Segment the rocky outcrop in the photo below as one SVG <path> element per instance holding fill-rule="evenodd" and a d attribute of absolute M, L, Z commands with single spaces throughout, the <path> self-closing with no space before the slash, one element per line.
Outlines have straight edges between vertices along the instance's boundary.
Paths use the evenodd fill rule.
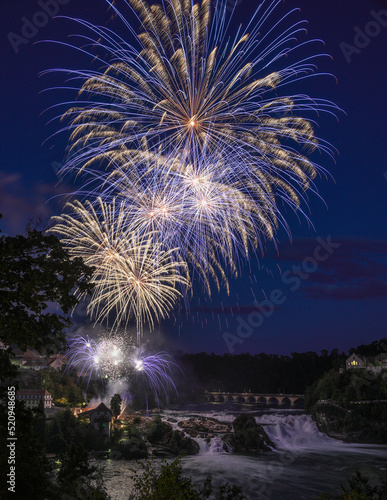
<path fill-rule="evenodd" d="M 195 455 L 199 453 L 200 448 L 198 443 L 189 437 L 185 436 L 185 435 L 182 431 L 174 430 L 172 434 L 171 438 L 167 446 L 172 450 L 174 454 L 179 455 Z"/>
<path fill-rule="evenodd" d="M 274 445 L 264 430 L 263 427 L 257 424 L 253 415 L 245 413 L 238 416 L 233 423 L 233 428 L 234 432 L 227 434 L 223 437 L 223 441 L 236 453 L 259 453 L 273 449 Z"/>
<path fill-rule="evenodd" d="M 123 439 L 117 444 L 114 446 L 112 456 L 113 458 L 136 459 L 142 459 L 148 457 L 148 449 L 146 444 L 143 439 L 141 432 L 134 426 L 131 426 L 128 432 L 127 438 Z"/>
<path fill-rule="evenodd" d="M 184 455 L 197 455 L 200 450 L 199 443 L 192 438 L 204 438 L 209 444 L 215 437 L 218 444 L 223 443 L 223 448 L 225 452 L 248 453 L 260 453 L 275 447 L 261 426 L 256 424 L 254 417 L 250 414 L 241 414 L 234 420 L 233 424 L 222 423 L 215 419 L 207 418 L 195 418 L 179 421 L 166 421 L 157 416 L 152 420 L 147 419 L 136 416 L 127 420 L 131 424 L 126 437 L 115 448 L 123 458 L 130 459 L 144 458 L 149 455 L 160 457 L 166 457 Z M 176 425 L 172 426 L 170 422 L 178 425 L 181 430 L 175 429 Z M 139 428 L 132 423 L 136 422 Z"/>
<path fill-rule="evenodd" d="M 383 416 L 381 411 L 378 412 L 376 406 L 374 415 L 368 407 L 366 413 L 361 405 L 354 405 L 349 408 L 340 408 L 336 406 L 328 405 L 316 405 L 312 410 L 312 417 L 315 422 L 319 430 L 325 433 L 330 437 L 341 440 L 345 442 L 377 444 L 387 444 L 387 423 Z"/>
<path fill-rule="evenodd" d="M 178 424 L 180 428 L 184 429 L 185 432 L 194 438 L 198 437 L 202 437 L 211 438 L 216 436 L 214 435 L 229 433 L 230 428 L 227 424 L 223 424 L 215 419 L 202 418 L 204 419 L 192 419 L 181 421 Z"/>
<path fill-rule="evenodd" d="M 158 415 L 153 421 L 149 429 L 147 436 L 148 441 L 153 445 L 158 445 L 153 451 L 156 456 L 166 456 L 168 453 L 174 455 L 194 455 L 200 452 L 198 443 L 189 437 L 186 436 L 182 431 L 174 430 L 170 424 L 161 420 L 161 419 Z"/>

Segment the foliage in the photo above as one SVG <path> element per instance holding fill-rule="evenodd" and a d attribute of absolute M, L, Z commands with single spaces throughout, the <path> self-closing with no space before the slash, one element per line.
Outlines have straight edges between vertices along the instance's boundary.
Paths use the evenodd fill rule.
<path fill-rule="evenodd" d="M 61 372 L 52 368 L 48 368 L 41 370 L 21 370 L 19 379 L 21 388 L 39 388 L 46 389 L 52 395 L 55 406 L 83 406 L 85 403 L 85 396 L 86 388 L 82 388 L 78 383 L 78 380 L 70 374 L 66 372 Z M 91 392 L 91 386 L 87 389 Z M 87 396 L 91 399 L 91 393 Z"/>
<path fill-rule="evenodd" d="M 109 441 L 107 437 L 90 427 L 89 423 L 81 418 L 75 417 L 70 409 L 68 409 L 56 414 L 52 421 L 48 424 L 46 432 L 46 443 L 47 451 L 55 453 L 63 453 L 72 444 L 76 444 L 81 445 L 88 450 L 105 450 L 109 448 Z"/>
<path fill-rule="evenodd" d="M 112 445 L 114 445 L 120 442 L 124 434 L 124 430 L 123 429 L 118 427 L 114 427 L 111 432 L 110 435 L 110 440 Z"/>
<path fill-rule="evenodd" d="M 121 407 L 122 399 L 120 395 L 118 394 L 114 394 L 111 399 L 110 403 L 110 407 L 112 411 L 115 418 L 117 419 L 121 412 Z"/>
<path fill-rule="evenodd" d="M 262 427 L 257 424 L 253 415 L 248 413 L 243 413 L 236 418 L 233 423 L 234 434 L 230 436 L 230 444 L 235 451 L 264 451 L 268 449 L 268 447 L 265 441 L 270 442 Z"/>
<path fill-rule="evenodd" d="M 83 447 L 72 444 L 68 449 L 61 457 L 61 466 L 57 475 L 58 490 L 62 494 L 68 495 L 72 498 L 82 500 L 86 498 L 94 500 L 107 500 L 109 497 L 106 492 L 103 481 L 103 469 L 99 466 L 90 464 L 87 453 Z"/>
<path fill-rule="evenodd" d="M 196 500 L 209 499 L 213 491 L 212 479 L 209 475 L 201 488 L 193 484 L 191 478 L 183 475 L 180 459 L 176 459 L 172 463 L 168 464 L 164 459 L 161 463 L 161 469 L 158 474 L 156 470 L 156 464 L 149 461 L 141 464 L 144 473 L 135 476 L 134 484 L 135 494 L 130 495 L 129 500 Z M 244 500 L 246 497 L 242 493 L 238 486 L 231 486 L 227 483 L 224 485 L 220 486 L 216 492 L 215 500 Z"/>
<path fill-rule="evenodd" d="M 146 445 L 139 430 L 135 426 L 131 426 L 128 430 L 126 439 L 123 439 L 116 444 L 113 449 L 113 458 L 115 455 L 114 451 L 118 451 L 121 458 L 121 456 L 125 459 L 142 459 L 148 457 L 148 450 Z"/>
<path fill-rule="evenodd" d="M 180 397 L 186 397 L 191 400 L 196 396 L 200 399 L 204 390 L 211 391 L 220 391 L 241 392 L 248 391 L 260 393 L 275 393 L 302 394 L 328 371 L 332 369 L 338 372 L 339 368 L 345 366 L 345 361 L 348 355 L 333 348 L 333 351 L 322 350 L 320 354 L 310 351 L 302 353 L 292 352 L 291 356 L 261 353 L 255 355 L 247 353 L 235 355 L 228 354 L 220 355 L 204 353 L 186 354 L 175 355 L 177 362 L 184 366 L 185 378 L 177 387 Z M 356 352 L 362 355 L 374 356 L 382 352 L 387 352 L 387 339 L 382 339 L 368 344 L 349 349 L 349 353 Z"/>
<path fill-rule="evenodd" d="M 36 434 L 38 437 L 41 443 L 45 443 L 46 421 L 46 415 L 45 415 L 43 399 L 40 399 L 38 406 L 34 411 L 35 415 L 34 429 Z"/>
<path fill-rule="evenodd" d="M 4 500 L 18 498 L 23 499 L 38 500 L 49 497 L 52 487 L 49 477 L 51 471 L 51 467 L 46 458 L 42 444 L 36 432 L 37 423 L 33 413 L 30 409 L 26 408 L 23 403 L 16 401 L 15 412 L 17 416 L 16 426 L 17 438 L 15 449 L 16 451 L 15 463 L 16 461 L 16 493 L 8 492 L 7 475 L 9 472 L 8 456 L 9 458 L 9 449 L 4 443 L 0 447 L 0 498 Z M 0 436 L 5 437 L 7 434 L 7 410 L 5 405 L 0 405 Z"/>
<path fill-rule="evenodd" d="M 20 372 L 19 368 L 11 361 L 12 359 L 13 353 L 11 349 L 0 349 L 0 400 L 2 399 L 6 391 L 8 386 L 18 386 L 16 379 Z"/>
<path fill-rule="evenodd" d="M 77 286 L 81 292 L 87 293 L 91 291 L 92 286 L 89 282 L 92 273 L 92 269 L 84 265 L 80 258 L 71 259 L 57 237 L 53 235 L 47 235 L 36 229 L 29 229 L 27 236 L 19 235 L 12 237 L 0 236 L 0 338 L 7 346 L 15 343 L 23 350 L 29 346 L 38 350 L 44 348 L 50 351 L 64 347 L 66 343 L 64 329 L 72 324 L 70 319 L 64 315 L 68 314 L 79 302 L 72 292 Z M 62 310 L 62 314 L 50 311 L 49 306 L 53 303 Z"/>
<path fill-rule="evenodd" d="M 380 400 L 387 400 L 387 371 L 383 370 L 377 373 L 361 369 L 347 370 L 342 373 L 332 370 L 327 373 L 306 390 L 305 397 L 305 407 L 311 411 L 313 417 L 319 424 L 320 429 L 328 433 L 354 433 L 350 439 L 362 442 L 387 443 L 387 404 L 376 402 Z M 317 404 L 322 400 L 326 402 L 323 404 Z M 372 403 L 366 401 L 376 401 Z"/>
<path fill-rule="evenodd" d="M 362 344 L 354 348 L 349 349 L 349 353 L 350 355 L 354 353 L 362 357 L 371 357 L 376 356 L 379 354 L 387 352 L 387 338 L 383 338 L 379 340 L 376 340 L 369 344 Z"/>
<path fill-rule="evenodd" d="M 381 485 L 371 486 L 369 483 L 369 479 L 361 474 L 360 471 L 357 471 L 348 481 L 348 487 L 342 486 L 340 494 L 335 497 L 326 493 L 322 494 L 319 498 L 322 500 L 385 500 L 387 497 L 387 475 L 383 478 L 381 478 Z"/>
<path fill-rule="evenodd" d="M 199 451 L 199 447 L 197 443 L 189 437 L 184 436 L 184 433 L 176 430 L 174 431 L 169 423 L 163 422 L 159 416 L 156 416 L 151 425 L 147 436 L 150 443 L 155 444 L 161 444 L 169 448 L 171 452 L 177 455 L 196 455 Z"/>
<path fill-rule="evenodd" d="M 225 354 L 219 355 L 203 353 L 191 354 L 182 354 L 177 357 L 180 364 L 185 367 L 185 378 L 177 390 L 182 397 L 185 393 L 190 400 L 195 395 L 190 387 L 196 388 L 196 393 L 200 398 L 204 390 L 213 391 L 222 390 L 240 392 L 247 390 L 260 393 L 292 393 L 303 394 L 306 387 L 310 385 L 327 371 L 333 368 L 337 369 L 345 363 L 346 355 L 335 349 L 330 352 L 322 351 L 320 355 L 314 352 L 298 353 L 293 353 L 289 356 L 262 353 L 253 355 L 248 353 L 236 355 Z M 192 379 L 187 384 L 189 369 L 192 373 Z"/>
<path fill-rule="evenodd" d="M 332 400 L 344 406 L 349 405 L 351 401 L 374 400 L 379 400 L 387 399 L 387 383 L 386 385 L 387 371 L 382 371 L 375 373 L 367 370 L 360 369 L 356 370 L 347 370 L 342 373 L 332 370 L 325 374 L 317 382 L 307 389 L 305 396 L 305 404 L 310 409 L 319 399 L 328 400 Z"/>

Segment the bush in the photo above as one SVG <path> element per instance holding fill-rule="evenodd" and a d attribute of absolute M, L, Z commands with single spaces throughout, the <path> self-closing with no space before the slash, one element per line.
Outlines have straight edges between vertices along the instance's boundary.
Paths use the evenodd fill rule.
<path fill-rule="evenodd" d="M 195 455 L 199 453 L 200 448 L 197 442 L 190 438 L 184 435 L 183 431 L 174 430 L 172 433 L 171 438 L 167 446 L 177 455 Z"/>
<path fill-rule="evenodd" d="M 156 467 L 154 463 L 148 462 L 141 464 L 143 469 L 143 473 L 134 477 L 134 485 L 135 493 L 130 495 L 129 500 L 202 500 L 210 498 L 213 492 L 212 479 L 209 475 L 201 487 L 194 485 L 191 478 L 183 476 L 183 473 L 180 458 L 169 464 L 163 459 L 160 473 L 156 473 Z M 214 492 L 216 500 L 245 500 L 246 498 L 242 493 L 238 486 L 231 486 L 227 483 Z"/>
<path fill-rule="evenodd" d="M 118 451 L 121 456 L 125 459 L 143 459 L 148 457 L 148 450 L 140 432 L 135 426 L 131 426 L 128 433 L 128 439 L 122 440 L 114 446 L 113 450 Z M 112 456 L 115 456 L 114 452 Z"/>
<path fill-rule="evenodd" d="M 157 444 L 162 443 L 164 444 L 169 441 L 169 437 L 172 432 L 172 426 L 165 422 L 163 422 L 159 416 L 156 416 L 149 430 L 148 437 L 149 442 L 153 444 Z"/>
<path fill-rule="evenodd" d="M 66 498 L 66 495 L 74 499 L 84 500 L 86 498 L 96 500 L 107 500 L 111 497 L 107 495 L 103 480 L 103 468 L 99 465 L 91 465 L 88 459 L 88 455 L 86 451 L 83 447 L 72 444 L 65 453 L 61 455 L 61 466 L 57 475 L 58 491 L 62 498 Z"/>
<path fill-rule="evenodd" d="M 89 424 L 74 416 L 71 410 L 68 409 L 55 415 L 51 423 L 47 426 L 46 439 L 46 445 L 47 451 L 55 453 L 60 453 L 65 451 L 69 445 L 74 444 L 82 445 L 88 450 L 104 450 L 109 448 L 110 443 L 106 436 L 91 428 Z"/>
<path fill-rule="evenodd" d="M 335 497 L 329 494 L 325 493 L 320 496 L 320 500 L 385 500 L 387 497 L 387 476 L 380 478 L 380 484 L 373 487 L 369 484 L 369 479 L 362 475 L 359 471 L 356 472 L 348 481 L 348 488 L 342 486 L 339 495 Z"/>

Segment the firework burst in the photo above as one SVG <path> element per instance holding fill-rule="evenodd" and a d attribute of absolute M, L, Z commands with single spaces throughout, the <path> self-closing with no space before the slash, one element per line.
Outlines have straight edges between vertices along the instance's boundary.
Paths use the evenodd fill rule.
<path fill-rule="evenodd" d="M 312 111 L 336 112 L 336 106 L 328 101 L 301 95 L 287 95 L 282 88 L 291 83 L 310 77 L 315 73 L 316 59 L 324 54 L 311 53 L 305 57 L 297 58 L 313 41 L 297 43 L 306 30 L 304 21 L 290 22 L 295 12 L 279 15 L 280 0 L 266 1 L 256 10 L 247 28 L 231 38 L 227 31 L 229 25 L 225 0 L 215 1 L 213 11 L 209 0 L 193 5 L 187 0 L 167 0 L 151 6 L 142 0 L 130 0 L 130 5 L 141 21 L 141 31 L 132 45 L 110 30 L 79 21 L 99 38 L 97 47 L 107 54 L 104 58 L 97 58 L 105 67 L 103 71 L 69 71 L 83 82 L 80 94 L 82 105 L 71 108 L 65 116 L 70 122 L 70 157 L 62 171 L 84 170 L 112 159 L 119 163 L 126 147 L 146 138 L 153 150 L 175 155 L 177 151 L 190 159 L 203 153 L 205 149 L 231 163 L 237 177 L 248 177 L 252 184 L 257 184 L 271 198 L 273 191 L 295 208 L 300 204 L 295 192 L 307 190 L 316 174 L 317 166 L 305 155 L 319 146 L 312 121 L 301 116 Z M 133 28 L 116 7 L 107 2 L 127 28 L 133 38 Z M 324 152 L 330 149 L 320 141 L 320 147 Z"/>
<path fill-rule="evenodd" d="M 77 371 L 79 378 L 87 379 L 89 384 L 93 376 L 109 382 L 118 380 L 133 384 L 137 380 L 143 381 L 146 399 L 148 401 L 148 394 L 153 394 L 158 403 L 161 393 L 167 395 L 167 390 L 172 389 L 178 394 L 172 378 L 173 368 L 179 368 L 173 357 L 165 352 L 161 352 L 149 355 L 147 346 L 137 347 L 134 338 L 123 332 L 114 333 L 105 333 L 96 340 L 91 339 L 87 336 L 76 335 L 69 340 L 69 349 L 66 354 L 67 360 L 66 371 Z M 133 398 L 133 392 L 123 391 L 123 411 Z"/>
<path fill-rule="evenodd" d="M 147 355 L 142 348 L 132 357 L 132 363 L 138 376 L 143 376 L 147 390 L 153 391 L 158 403 L 160 393 L 167 395 L 167 390 L 171 388 L 177 393 L 176 387 L 171 376 L 172 375 L 173 367 L 179 368 L 174 359 L 174 358 L 165 352 L 160 352 L 153 355 Z"/>
<path fill-rule="evenodd" d="M 92 339 L 87 336 L 77 335 L 69 339 L 69 349 L 66 354 L 67 360 L 66 371 L 77 371 L 79 378 L 88 378 L 88 384 L 93 376 L 115 380 L 130 376 L 130 369 L 127 360 L 131 355 L 134 350 L 134 346 L 133 339 L 124 333 L 106 334 L 102 335 L 97 341 Z"/>
<path fill-rule="evenodd" d="M 88 379 L 88 384 L 95 372 L 96 365 L 95 363 L 96 357 L 98 360 L 98 347 L 95 341 L 87 336 L 76 335 L 69 340 L 69 348 L 66 354 L 67 363 L 66 367 L 66 371 L 77 371 L 79 378 Z"/>
<path fill-rule="evenodd" d="M 79 193 L 91 200 L 68 205 L 74 214 L 57 218 L 55 227 L 74 257 L 79 256 L 96 269 L 93 278 L 95 286 L 88 312 L 98 321 L 106 320 L 112 311 L 116 312 L 116 326 L 125 325 L 131 317 L 135 317 L 138 329 L 166 317 L 176 301 L 191 286 L 187 269 L 198 274 L 210 294 L 212 280 L 219 290 L 223 283 L 228 291 L 228 274 L 236 275 L 239 262 L 258 250 L 262 254 L 267 240 L 275 241 L 276 230 L 281 226 L 290 231 L 280 210 L 285 204 L 304 214 L 302 207 L 307 202 L 306 191 L 315 191 L 314 180 L 320 168 L 309 156 L 317 149 L 331 155 L 331 147 L 316 137 L 312 117 L 322 111 L 334 115 L 338 108 L 331 102 L 301 94 L 288 94 L 285 87 L 316 75 L 316 59 L 324 55 L 311 50 L 316 41 L 297 41 L 306 33 L 304 21 L 294 20 L 296 10 L 280 15 L 281 0 L 263 0 L 245 29 L 240 28 L 231 36 L 226 0 L 203 0 L 195 5 L 189 0 L 161 0 L 161 4 L 148 5 L 144 0 L 122 0 L 137 16 L 141 26 L 138 35 L 115 3 L 105 0 L 128 31 L 131 43 L 108 28 L 77 20 L 90 34 L 78 38 L 88 44 L 76 47 L 99 63 L 97 70 L 65 70 L 80 89 L 78 101 L 64 113 L 64 130 L 70 133 L 69 155 L 61 173 L 83 174 L 87 182 Z"/>
<path fill-rule="evenodd" d="M 64 237 L 63 242 L 72 257 L 81 257 L 87 265 L 95 267 L 91 281 L 95 284 L 87 312 L 98 321 L 107 320 L 110 313 L 115 312 L 114 326 L 117 330 L 120 325 L 126 325 L 133 316 L 140 332 L 146 322 L 153 328 L 154 322 L 166 317 L 181 293 L 177 288 L 188 286 L 189 282 L 186 272 L 186 263 L 173 257 L 177 249 L 165 249 L 153 234 L 144 234 L 140 235 L 136 232 L 124 230 L 127 225 L 127 216 L 122 204 L 117 208 L 115 200 L 109 205 L 99 199 L 99 212 L 88 201 L 84 204 L 77 201 L 67 206 L 73 213 L 54 218 L 56 222 L 52 230 Z"/>

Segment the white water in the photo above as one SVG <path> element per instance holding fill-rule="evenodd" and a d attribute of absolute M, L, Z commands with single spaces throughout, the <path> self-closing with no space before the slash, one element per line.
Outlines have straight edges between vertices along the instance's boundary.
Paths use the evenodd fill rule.
<path fill-rule="evenodd" d="M 330 438 L 319 431 L 310 417 L 298 411 L 276 411 L 254 412 L 256 421 L 263 426 L 276 447 L 276 451 L 263 453 L 257 456 L 238 455 L 224 452 L 220 434 L 207 443 L 203 437 L 195 438 L 200 447 L 199 455 L 185 457 L 182 461 L 184 473 L 192 477 L 195 482 L 202 484 L 208 474 L 212 474 L 214 485 L 223 484 L 227 481 L 240 485 L 248 499 L 277 500 L 316 500 L 323 491 L 338 494 L 341 484 L 358 469 L 374 482 L 381 473 L 387 470 L 387 446 L 347 444 Z M 126 500 L 132 484 L 131 471 L 135 466 L 133 462 L 125 461 L 107 461 L 107 486 L 113 500 Z M 172 418 L 178 421 L 198 417 L 216 418 L 221 422 L 231 423 L 240 412 L 204 412 L 168 411 L 161 416 L 166 419 Z M 174 427 L 179 428 L 176 423 Z"/>
<path fill-rule="evenodd" d="M 291 415 L 269 414 L 256 417 L 256 421 L 263 426 L 269 437 L 275 445 L 277 449 L 284 450 L 313 450 L 313 451 L 332 448 L 333 447 L 341 447 L 343 443 L 334 439 L 330 438 L 326 435 L 318 430 L 317 426 L 309 415 Z"/>
<path fill-rule="evenodd" d="M 353 445 L 347 445 L 320 432 L 310 416 L 296 412 L 277 412 L 261 412 L 255 416 L 256 422 L 264 427 L 267 434 L 274 444 L 277 450 L 308 450 L 312 451 L 328 449 L 335 447 L 353 447 Z M 218 436 L 211 439 L 210 443 L 206 443 L 205 438 L 194 438 L 198 443 L 200 447 L 200 454 L 225 453 L 221 437 Z M 186 414 L 186 418 L 196 418 L 201 417 L 210 418 L 214 418 L 223 423 L 232 424 L 238 414 L 230 413 L 200 413 L 192 412 Z M 177 414 L 173 412 L 166 412 L 166 415 L 176 417 L 182 418 L 182 413 Z M 172 423 L 173 427 L 181 430 L 177 425 Z M 228 448 L 228 452 L 233 451 Z"/>
<path fill-rule="evenodd" d="M 227 451 L 225 451 L 223 442 L 221 437 L 217 437 L 211 438 L 209 443 L 207 443 L 205 438 L 200 438 L 192 438 L 200 445 L 200 450 L 199 454 L 202 455 L 211 454 L 226 453 L 230 453 L 232 452 L 231 448 L 227 445 L 225 445 Z"/>

